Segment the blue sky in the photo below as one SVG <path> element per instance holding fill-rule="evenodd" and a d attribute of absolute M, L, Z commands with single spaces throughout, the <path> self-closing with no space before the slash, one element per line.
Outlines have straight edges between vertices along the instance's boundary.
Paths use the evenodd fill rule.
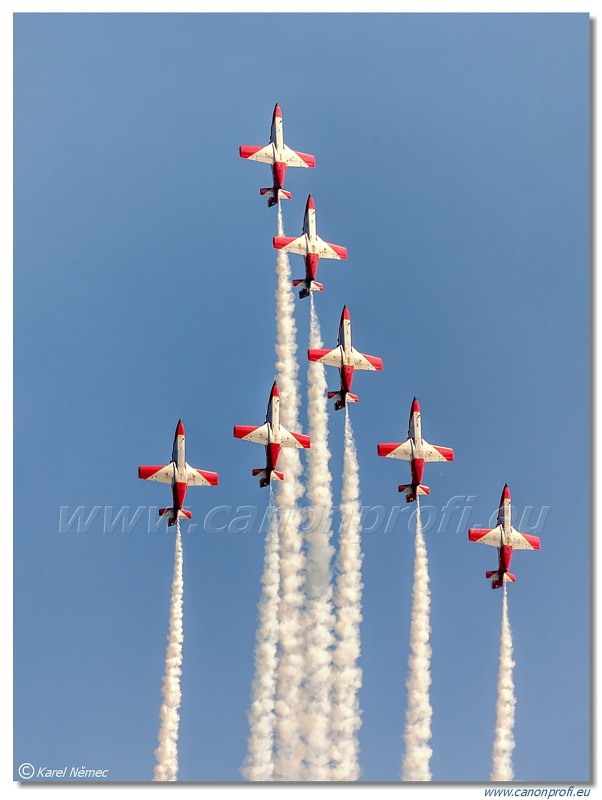
<path fill-rule="evenodd" d="M 284 205 L 285 233 L 299 234 L 307 193 L 314 195 L 320 236 L 349 248 L 348 262 L 320 262 L 319 277 L 326 289 L 316 300 L 325 344 L 334 346 L 342 304 L 351 309 L 355 347 L 384 359 L 383 374 L 358 374 L 354 387 L 362 401 L 351 409 L 360 462 L 362 503 L 386 513 L 403 502 L 395 489 L 408 473 L 407 464 L 376 458 L 376 442 L 405 439 L 411 399 L 420 398 L 426 439 L 455 449 L 456 462 L 426 467 L 436 523 L 427 533 L 432 595 L 433 778 L 439 782 L 489 780 L 502 597 L 483 578 L 496 564 L 496 550 L 470 545 L 458 511 L 442 533 L 437 530 L 445 506 L 453 497 L 473 497 L 468 524 L 487 524 L 507 480 L 518 512 L 534 524 L 544 508 L 540 553 L 516 553 L 508 602 L 515 643 L 517 710 L 514 767 L 518 781 L 573 782 L 589 780 L 590 636 L 589 18 L 584 14 L 324 14 L 318 15 L 16 14 L 14 26 L 14 435 L 15 509 L 14 562 L 14 763 L 100 765 L 118 782 L 152 778 L 173 562 L 173 536 L 162 527 L 150 534 L 147 512 L 131 532 L 104 532 L 100 514 L 85 533 L 60 532 L 61 508 L 113 508 L 168 505 L 169 488 L 137 480 L 138 464 L 167 462 L 178 417 L 186 424 L 189 463 L 221 474 L 217 489 L 191 489 L 187 497 L 196 529 L 184 537 L 184 657 L 179 759 L 181 781 L 238 781 L 245 750 L 263 536 L 256 528 L 246 533 L 204 531 L 203 522 L 213 507 L 257 507 L 260 519 L 268 499 L 249 475 L 263 454 L 231 438 L 232 424 L 262 423 L 274 369 L 275 214 L 257 194 L 270 170 L 238 158 L 238 145 L 267 143 L 273 103 L 281 103 L 287 144 L 316 156 L 316 170 L 290 170 L 286 184 L 294 198 Z M 396 529 L 364 534 L 361 768 L 364 781 L 397 781 L 401 760 L 413 546 L 403 514 Z M 336 497 L 342 463 L 342 415 L 331 414 L 330 441 Z M 309 306 L 296 301 L 299 354 L 307 348 Z M 291 255 L 292 269 L 302 275 L 302 258 Z"/>

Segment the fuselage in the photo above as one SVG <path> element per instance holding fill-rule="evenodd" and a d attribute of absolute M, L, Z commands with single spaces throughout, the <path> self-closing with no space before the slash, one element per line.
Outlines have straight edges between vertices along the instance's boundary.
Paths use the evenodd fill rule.
<path fill-rule="evenodd" d="M 273 149 L 273 159 L 272 169 L 274 189 L 283 189 L 285 177 L 287 167 L 284 149 L 283 126 L 282 114 L 279 106 L 277 104 L 273 114 L 270 138 Z"/>
<path fill-rule="evenodd" d="M 410 465 L 412 481 L 412 485 L 416 487 L 422 483 L 425 463 L 425 458 L 421 430 L 421 414 L 418 402 L 415 397 L 412 404 L 409 420 L 408 437 L 410 439 L 411 453 Z"/>
<path fill-rule="evenodd" d="M 341 357 L 342 363 L 340 369 L 340 379 L 341 391 L 344 395 L 351 391 L 355 369 L 353 363 L 351 336 L 351 323 L 349 311 L 345 305 L 342 313 L 340 323 L 338 338 L 338 344 L 341 350 Z"/>
<path fill-rule="evenodd" d="M 179 421 L 175 434 L 172 451 L 172 461 L 175 465 L 174 472 L 174 477 L 172 483 L 173 509 L 177 518 L 177 512 L 183 508 L 187 489 L 185 447 L 185 433 L 183 423 Z"/>
<path fill-rule="evenodd" d="M 281 448 L 280 437 L 279 400 L 279 389 L 275 383 L 272 388 L 268 405 L 266 416 L 268 442 L 266 445 L 266 472 L 270 475 L 272 471 L 276 468 Z"/>
<path fill-rule="evenodd" d="M 510 540 L 510 532 L 512 528 L 511 499 L 509 487 L 505 485 L 501 497 L 498 512 L 497 524 L 501 527 L 501 543 L 498 552 L 499 565 L 498 569 L 499 573 L 499 580 L 503 581 L 503 575 L 509 571 L 511 561 L 513 552 L 513 547 L 505 543 Z"/>

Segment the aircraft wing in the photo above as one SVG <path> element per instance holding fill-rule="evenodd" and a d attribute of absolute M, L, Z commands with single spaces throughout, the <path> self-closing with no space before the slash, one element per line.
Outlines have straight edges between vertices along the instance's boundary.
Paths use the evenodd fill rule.
<path fill-rule="evenodd" d="M 308 243 L 307 236 L 304 234 L 299 237 L 273 237 L 273 244 L 274 248 L 288 252 L 298 254 L 305 256 L 308 252 Z"/>
<path fill-rule="evenodd" d="M 284 145 L 285 162 L 287 166 L 298 167 L 315 167 L 315 158 L 313 155 L 307 154 L 293 150 L 286 145 Z"/>
<path fill-rule="evenodd" d="M 433 462 L 454 461 L 454 456 L 453 449 L 445 447 L 432 445 L 428 443 L 423 439 L 423 445 L 426 462 Z"/>
<path fill-rule="evenodd" d="M 149 480 L 166 483 L 172 483 L 175 475 L 176 465 L 172 460 L 168 465 L 162 466 L 139 466 L 138 475 L 140 479 Z"/>
<path fill-rule="evenodd" d="M 477 528 L 469 529 L 468 537 L 470 541 L 489 545 L 499 547 L 502 545 L 502 526 L 499 525 L 492 529 L 483 529 Z"/>
<path fill-rule="evenodd" d="M 269 428 L 267 423 L 260 426 L 242 426 L 238 425 L 234 427 L 233 435 L 237 438 L 265 445 L 269 444 L 268 443 Z"/>
<path fill-rule="evenodd" d="M 281 445 L 285 447 L 306 448 L 310 448 L 310 437 L 302 434 L 289 431 L 280 424 L 280 435 Z"/>
<path fill-rule="evenodd" d="M 352 347 L 352 357 L 353 361 L 352 364 L 356 370 L 382 370 L 382 359 L 361 353 Z"/>
<path fill-rule="evenodd" d="M 201 486 L 218 485 L 218 473 L 197 469 L 186 463 L 186 477 L 188 486 Z"/>
<path fill-rule="evenodd" d="M 341 367 L 343 363 L 342 349 L 340 345 L 333 349 L 308 349 L 308 357 L 309 361 L 322 363 L 330 366 Z"/>
<path fill-rule="evenodd" d="M 326 258 L 342 260 L 347 259 L 347 252 L 346 248 L 335 244 L 329 243 L 316 236 L 316 245 L 311 250 L 322 258 Z"/>
<path fill-rule="evenodd" d="M 405 442 L 397 443 L 379 443 L 377 446 L 377 451 L 379 456 L 388 457 L 410 461 L 412 458 L 413 452 L 411 439 L 407 439 Z"/>
<path fill-rule="evenodd" d="M 514 549 L 539 550 L 540 548 L 540 541 L 539 537 L 522 533 L 512 527 L 507 544 L 511 545 Z"/>
<path fill-rule="evenodd" d="M 250 160 L 253 160 L 259 162 L 273 164 L 274 162 L 274 151 L 272 143 L 265 146 L 240 146 L 239 151 L 240 157 Z"/>

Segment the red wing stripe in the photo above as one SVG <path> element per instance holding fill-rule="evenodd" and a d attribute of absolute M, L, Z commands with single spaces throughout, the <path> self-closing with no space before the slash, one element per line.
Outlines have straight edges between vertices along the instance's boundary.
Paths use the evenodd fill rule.
<path fill-rule="evenodd" d="M 328 349 L 308 349 L 308 360 L 314 362 L 318 361 L 332 351 Z"/>
<path fill-rule="evenodd" d="M 520 535 L 536 550 L 540 550 L 540 541 L 539 537 L 522 533 Z"/>
<path fill-rule="evenodd" d="M 252 426 L 234 425 L 233 436 L 241 439 L 250 434 L 254 431 L 260 426 Z"/>
<path fill-rule="evenodd" d="M 303 448 L 310 448 L 310 436 L 299 433 L 297 433 L 290 431 L 291 435 L 300 443 Z"/>
<path fill-rule="evenodd" d="M 296 154 L 298 156 L 306 163 L 308 167 L 315 167 L 315 156 L 310 154 L 303 153 L 298 151 L 294 151 Z"/>
<path fill-rule="evenodd" d="M 330 243 L 328 243 L 329 245 L 334 251 L 341 259 L 347 259 L 347 250 L 345 247 L 337 245 Z"/>
<path fill-rule="evenodd" d="M 492 529 L 485 529 L 475 528 L 473 529 L 469 529 L 468 535 L 469 541 L 477 542 L 485 536 L 490 533 Z"/>
<path fill-rule="evenodd" d="M 261 150 L 266 146 L 240 146 L 239 151 L 240 157 L 244 158 L 248 158 L 252 156 L 260 150 Z"/>
<path fill-rule="evenodd" d="M 389 455 L 403 444 L 403 442 L 399 442 L 395 443 L 378 443 L 377 448 L 378 455 L 385 457 Z"/>
<path fill-rule="evenodd" d="M 377 370 L 382 370 L 382 359 L 378 357 L 370 356 L 371 355 L 362 354 L 371 365 Z"/>
<path fill-rule="evenodd" d="M 277 236 L 279 237 L 273 237 L 273 247 L 277 249 L 281 249 L 289 244 L 299 237 L 283 237 Z"/>
<path fill-rule="evenodd" d="M 158 472 L 164 469 L 166 465 L 160 466 L 140 466 L 138 471 L 138 475 L 140 479 L 149 479 Z"/>
<path fill-rule="evenodd" d="M 218 473 L 197 469 L 196 471 L 206 480 L 213 486 L 218 485 Z"/>
<path fill-rule="evenodd" d="M 454 461 L 454 454 L 453 449 L 445 447 L 437 446 L 433 447 L 448 461 Z"/>

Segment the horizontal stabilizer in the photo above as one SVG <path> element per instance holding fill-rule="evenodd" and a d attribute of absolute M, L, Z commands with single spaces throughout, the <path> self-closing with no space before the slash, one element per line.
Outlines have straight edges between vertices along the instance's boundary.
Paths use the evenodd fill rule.
<path fill-rule="evenodd" d="M 291 193 L 285 190 L 281 189 L 276 190 L 274 187 L 267 187 L 259 189 L 261 197 L 266 195 L 268 207 L 271 207 L 277 204 L 279 200 L 291 199 L 292 195 Z"/>
<path fill-rule="evenodd" d="M 408 503 L 412 502 L 416 500 L 416 496 L 421 495 L 426 495 L 430 494 L 430 488 L 425 485 L 420 485 L 416 486 L 411 484 L 403 484 L 398 486 L 398 492 L 406 494 L 406 502 Z"/>
<path fill-rule="evenodd" d="M 174 509 L 170 507 L 166 508 L 162 508 L 158 510 L 158 516 L 163 517 L 169 515 L 173 521 L 170 520 L 169 524 L 172 525 L 175 521 L 175 516 Z M 184 509 L 180 509 L 177 514 L 177 518 L 183 518 L 192 519 L 192 511 Z"/>
<path fill-rule="evenodd" d="M 492 578 L 499 579 L 499 576 L 497 570 L 492 570 L 490 571 L 486 571 L 485 575 L 486 579 L 490 579 Z"/>
<path fill-rule="evenodd" d="M 274 197 L 278 194 L 278 199 L 291 199 L 292 195 L 289 191 L 282 189 L 275 190 L 275 187 L 264 187 L 259 190 L 261 196 L 269 196 Z"/>
<path fill-rule="evenodd" d="M 268 478 L 268 471 L 264 468 L 257 468 L 252 470 L 252 477 L 259 477 L 259 484 L 262 489 L 270 484 L 270 480 L 284 481 L 284 473 L 274 470 L 272 470 Z"/>

